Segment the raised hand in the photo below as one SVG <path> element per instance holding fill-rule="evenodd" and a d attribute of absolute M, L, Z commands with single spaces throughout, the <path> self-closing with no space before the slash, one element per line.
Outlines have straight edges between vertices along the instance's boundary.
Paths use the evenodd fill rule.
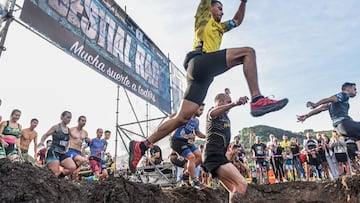
<path fill-rule="evenodd" d="M 309 117 L 307 115 L 297 115 L 297 122 L 303 122 Z"/>
<path fill-rule="evenodd" d="M 318 105 L 312 102 L 308 101 L 306 104 L 306 107 L 308 107 L 312 109 L 316 108 L 317 106 L 318 108 Z"/>
<path fill-rule="evenodd" d="M 235 101 L 235 104 L 238 105 L 243 105 L 247 103 L 249 99 L 247 96 L 243 96 L 245 97 L 241 97 Z"/>

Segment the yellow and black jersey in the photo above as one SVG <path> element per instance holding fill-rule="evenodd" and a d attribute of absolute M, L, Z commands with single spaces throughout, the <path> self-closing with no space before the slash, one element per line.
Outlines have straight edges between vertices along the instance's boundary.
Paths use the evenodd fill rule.
<path fill-rule="evenodd" d="M 228 31 L 237 26 L 236 25 L 234 20 L 230 20 L 223 22 L 216 22 L 214 18 L 212 17 L 210 12 L 211 4 L 211 0 L 201 0 L 196 13 L 195 18 L 195 36 L 193 47 L 194 50 L 202 46 L 202 52 L 211 52 L 219 50 L 222 39 L 223 34 Z"/>

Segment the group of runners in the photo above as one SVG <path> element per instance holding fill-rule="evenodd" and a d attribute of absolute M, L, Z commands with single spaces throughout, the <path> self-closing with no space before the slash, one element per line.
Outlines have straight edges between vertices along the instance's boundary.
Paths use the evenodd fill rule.
<path fill-rule="evenodd" d="M 185 57 L 184 66 L 186 71 L 187 87 L 178 112 L 158 127 L 152 135 L 143 141 L 130 141 L 129 146 L 129 169 L 135 171 L 139 161 L 151 144 L 155 143 L 179 128 L 187 128 L 198 108 L 202 105 L 208 89 L 215 76 L 219 75 L 236 66 L 242 65 L 250 93 L 250 107 L 252 116 L 257 117 L 282 109 L 288 103 L 288 99 L 274 100 L 265 97 L 261 94 L 258 83 L 257 68 L 254 48 L 249 47 L 231 48 L 219 50 L 223 34 L 240 25 L 244 19 L 247 0 L 242 0 L 233 18 L 227 21 L 221 21 L 223 14 L 223 4 L 217 0 L 200 0 L 195 16 L 195 36 L 193 48 Z M 246 104 L 248 100 L 247 96 L 232 100 L 226 93 L 216 95 L 214 108 L 209 111 L 207 117 L 207 124 L 206 141 L 202 161 L 207 170 L 219 179 L 229 193 L 230 202 L 238 202 L 246 191 L 247 183 L 238 170 L 226 159 L 225 154 L 230 141 L 230 123 L 226 113 L 233 107 Z M 298 117 L 298 121 L 302 122 L 313 115 L 325 110 L 329 110 L 333 121 L 334 128 L 343 135 L 358 138 L 360 130 L 360 123 L 352 120 L 348 115 L 348 98 L 356 96 L 356 87 L 354 83 L 344 83 L 341 93 L 316 103 L 308 102 L 307 106 L 315 110 Z M 181 152 L 190 160 L 188 166 L 196 165 L 199 161 L 196 159 L 196 155 L 191 156 L 185 152 Z"/>
<path fill-rule="evenodd" d="M 278 101 L 267 98 L 261 94 L 258 83 L 256 59 L 255 54 L 255 50 L 249 47 L 234 48 L 219 50 L 223 34 L 240 25 L 244 18 L 247 0 L 242 0 L 237 11 L 232 19 L 227 21 L 221 22 L 223 14 L 223 5 L 220 1 L 210 0 L 200 0 L 195 17 L 195 38 L 193 48 L 185 57 L 184 66 L 186 70 L 187 87 L 184 96 L 177 114 L 161 124 L 153 134 L 144 141 L 131 141 L 129 145 L 129 166 L 132 171 L 135 170 L 141 158 L 149 146 L 168 135 L 181 126 L 186 125 L 203 103 L 207 91 L 215 76 L 223 73 L 232 68 L 242 64 L 244 73 L 249 89 L 251 97 L 251 115 L 257 117 L 283 108 L 288 102 L 287 98 Z M 227 161 L 225 153 L 230 141 L 230 122 L 227 116 L 227 112 L 232 108 L 237 106 L 246 104 L 248 101 L 248 97 L 242 97 L 233 101 L 226 93 L 221 93 L 215 97 L 215 106 L 208 114 L 208 124 L 207 141 L 204 148 L 203 159 L 203 163 L 210 173 L 219 178 L 224 186 L 230 193 L 230 201 L 238 201 L 240 195 L 245 193 L 247 185 L 245 180 L 234 166 Z"/>
<path fill-rule="evenodd" d="M 89 164 L 93 175 L 86 178 L 94 180 L 103 179 L 108 177 L 108 167 L 105 162 L 108 143 L 111 133 L 109 130 L 104 131 L 101 127 L 97 129 L 95 138 L 90 139 L 88 133 L 84 128 L 87 120 L 85 116 L 79 116 L 78 121 L 78 125 L 70 128 L 68 126 L 72 118 L 72 113 L 68 111 L 64 111 L 60 117 L 60 122 L 52 126 L 41 138 L 38 143 L 38 134 L 35 129 L 40 121 L 35 118 L 30 120 L 30 127 L 25 129 L 18 123 L 22 112 L 18 109 L 14 109 L 11 114 L 9 120 L 2 121 L 0 124 L 0 158 L 8 158 L 13 161 L 20 160 L 35 161 L 39 157 L 38 163 L 42 164 L 46 164 L 49 169 L 53 172 L 55 176 L 60 177 L 71 176 L 72 180 L 79 181 L 79 173 L 85 163 Z M 34 146 L 34 156 L 32 160 L 28 153 L 30 144 L 33 140 Z M 90 149 L 89 157 L 85 151 L 88 146 Z M 46 140 L 46 148 L 44 144 Z"/>
<path fill-rule="evenodd" d="M 243 21 L 245 14 L 247 0 L 241 0 L 238 8 L 232 19 L 222 22 L 223 10 L 223 4 L 217 0 L 200 0 L 195 16 L 195 37 L 192 50 L 185 56 L 184 67 L 186 71 L 187 86 L 178 112 L 160 125 L 154 133 L 144 141 L 130 141 L 129 146 L 129 167 L 131 171 L 135 171 L 139 161 L 149 147 L 169 134 L 173 135 L 171 144 L 174 151 L 188 160 L 187 169 L 194 185 L 199 188 L 203 188 L 193 176 L 193 167 L 201 163 L 215 178 L 216 176 L 229 192 L 230 202 L 238 202 L 246 191 L 247 185 L 245 179 L 236 168 L 225 156 L 231 138 L 230 131 L 230 121 L 227 114 L 232 108 L 250 103 L 251 116 L 258 117 L 282 109 L 287 105 L 288 99 L 275 100 L 264 97 L 259 88 L 257 70 L 255 50 L 250 47 L 230 48 L 219 50 L 223 34 L 240 25 Z M 72 174 L 80 164 L 87 159 L 81 155 L 81 146 L 84 141 L 89 145 L 96 148 L 90 158 L 90 163 L 97 163 L 92 168 L 101 169 L 101 158 L 99 154 L 107 145 L 106 140 L 100 139 L 102 135 L 102 129 L 98 129 L 96 139 L 86 139 L 87 133 L 83 128 L 86 121 L 85 117 L 80 116 L 78 126 L 71 128 L 66 127 L 71 119 L 71 113 L 66 111 L 61 114 L 61 122 L 51 127 L 42 137 L 38 147 L 43 146 L 47 137 L 52 136 L 52 143 L 48 150 L 46 160 L 49 167 L 58 177 Z M 298 121 L 303 122 L 310 117 L 329 109 L 334 128 L 341 135 L 354 138 L 359 144 L 360 123 L 352 120 L 348 114 L 349 104 L 348 100 L 357 94 L 355 83 L 347 83 L 342 86 L 342 91 L 335 95 L 316 102 L 308 102 L 306 106 L 314 109 L 306 114 L 298 116 Z M 214 106 L 207 112 L 207 130 L 205 134 L 200 133 L 196 130 L 198 124 L 194 119 L 202 106 L 209 87 L 215 77 L 242 64 L 244 74 L 250 93 L 250 98 L 245 96 L 232 100 L 227 93 L 216 94 Z M 3 122 L 0 126 L 2 149 L 9 157 L 16 157 L 15 143 L 20 136 L 21 126 L 16 122 L 20 115 L 20 111 L 15 111 L 9 123 Z M 196 135 L 205 136 L 206 142 L 201 159 L 193 146 L 187 144 L 188 136 L 194 130 Z M 66 149 L 70 144 L 70 150 Z"/>

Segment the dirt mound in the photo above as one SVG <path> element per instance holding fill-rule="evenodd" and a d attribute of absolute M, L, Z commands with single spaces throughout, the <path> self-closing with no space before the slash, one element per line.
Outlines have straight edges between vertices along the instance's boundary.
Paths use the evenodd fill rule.
<path fill-rule="evenodd" d="M 249 185 L 246 196 L 244 198 L 243 202 L 251 203 L 256 202 L 281 202 L 292 203 L 299 202 L 303 203 L 316 202 L 320 203 L 323 202 L 325 203 L 332 202 L 336 203 L 341 202 L 360 202 L 359 186 L 360 184 L 360 176 L 351 176 L 347 177 L 343 177 L 337 181 L 320 182 L 289 182 L 280 184 L 268 185 Z"/>
<path fill-rule="evenodd" d="M 63 179 L 59 179 L 52 174 L 48 169 L 44 168 L 35 167 L 29 163 L 12 163 L 5 159 L 0 159 L 0 202 L 125 202 L 172 202 L 177 203 L 200 202 L 214 202 L 223 203 L 227 202 L 228 194 L 223 187 L 210 188 L 200 191 L 191 187 L 163 188 L 155 185 L 141 184 L 130 182 L 121 177 L 117 178 L 113 178 L 103 181 L 95 181 L 76 183 Z M 353 176 L 351 177 L 343 177 L 339 181 L 321 183 L 313 182 L 292 182 L 280 184 L 259 186 L 255 185 L 249 185 L 247 193 L 241 202 L 288 202 L 286 203 L 299 202 L 360 202 L 360 176 Z"/>
<path fill-rule="evenodd" d="M 77 200 L 82 189 L 74 185 L 63 179 L 61 180 L 55 177 L 48 169 L 35 167 L 28 162 L 24 163 L 12 163 L 6 159 L 1 159 L 0 162 L 0 202 L 68 202 L 74 199 Z"/>

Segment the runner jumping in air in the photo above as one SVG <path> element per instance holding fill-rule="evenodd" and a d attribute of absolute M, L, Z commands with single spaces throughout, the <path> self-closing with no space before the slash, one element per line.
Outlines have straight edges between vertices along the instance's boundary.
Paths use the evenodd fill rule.
<path fill-rule="evenodd" d="M 129 167 L 131 171 L 135 171 L 139 161 L 150 144 L 158 141 L 168 135 L 174 130 L 187 123 L 197 110 L 202 103 L 207 93 L 208 88 L 212 82 L 215 76 L 222 74 L 232 68 L 242 64 L 245 77 L 247 81 L 251 96 L 251 115 L 255 117 L 261 116 L 268 113 L 282 109 L 288 102 L 287 98 L 277 101 L 264 97 L 261 93 L 258 84 L 257 69 L 255 53 L 254 49 L 249 47 L 223 49 L 219 50 L 223 34 L 238 26 L 242 23 L 245 14 L 246 0 L 241 0 L 240 5 L 232 20 L 221 22 L 223 14 L 223 6 L 220 1 L 208 0 L 201 0 L 195 16 L 195 38 L 193 47 L 193 51 L 189 52 L 186 57 L 184 63 L 184 67 L 187 72 L 187 86 L 184 97 L 178 112 L 176 115 L 160 125 L 156 131 L 147 139 L 143 142 L 131 141 L 129 145 Z"/>

